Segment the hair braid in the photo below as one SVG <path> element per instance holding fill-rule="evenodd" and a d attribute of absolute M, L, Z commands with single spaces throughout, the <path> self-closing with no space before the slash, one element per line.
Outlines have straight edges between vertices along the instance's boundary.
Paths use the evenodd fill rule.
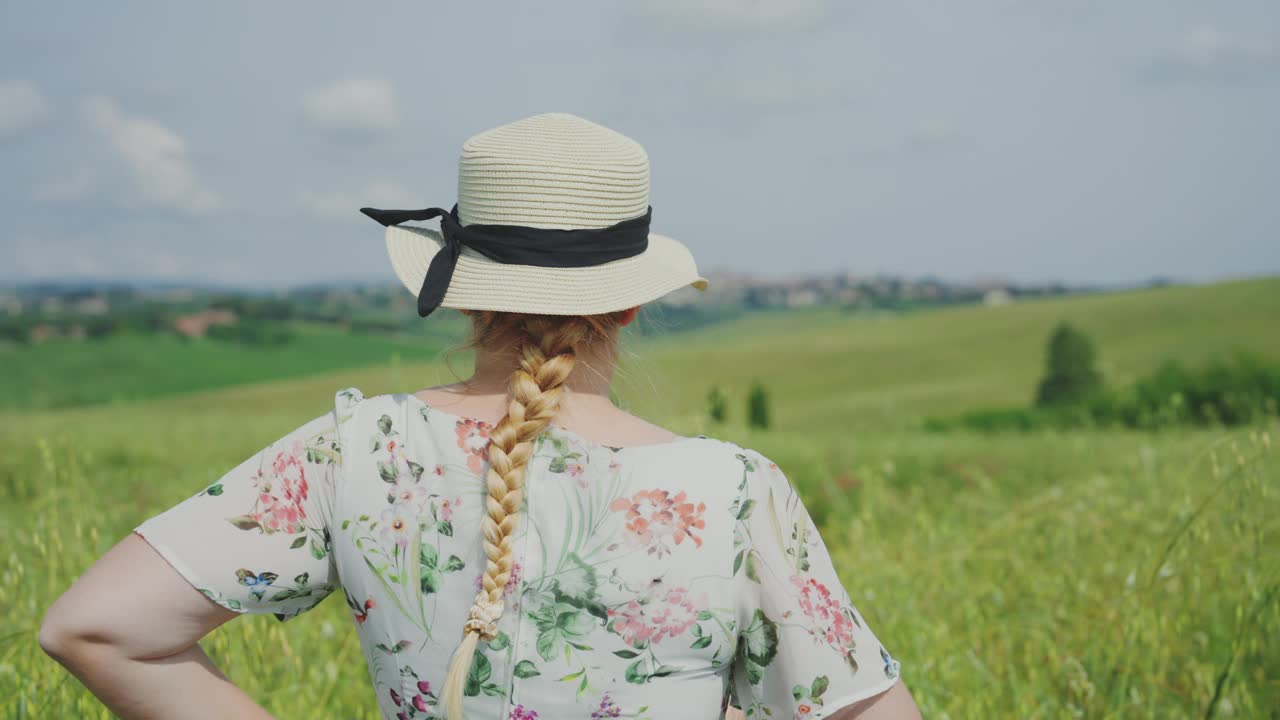
<path fill-rule="evenodd" d="M 577 364 L 576 349 L 591 336 L 592 324 L 578 317 L 553 317 L 535 315 L 521 318 L 515 351 L 519 357 L 519 366 L 510 377 L 507 414 L 490 431 L 486 510 L 481 521 L 487 565 L 483 578 L 483 587 L 477 595 L 464 627 L 463 638 L 451 659 L 443 687 L 443 700 L 448 720 L 463 720 L 462 701 L 465 684 L 478 642 L 493 640 L 497 634 L 497 624 L 503 612 L 505 588 L 511 573 L 513 558 L 511 542 L 523 500 L 524 473 L 538 437 L 559 409 L 565 382 Z"/>

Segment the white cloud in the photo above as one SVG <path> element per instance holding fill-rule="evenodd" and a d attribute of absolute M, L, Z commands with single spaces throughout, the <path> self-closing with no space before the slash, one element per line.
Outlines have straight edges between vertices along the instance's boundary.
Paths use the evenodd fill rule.
<path fill-rule="evenodd" d="M 1231 82 L 1252 79 L 1264 71 L 1277 69 L 1280 59 L 1272 47 L 1206 25 L 1192 29 L 1170 53 L 1150 64 L 1144 73 L 1145 79 L 1163 82 Z"/>
<path fill-rule="evenodd" d="M 323 129 L 341 131 L 376 132 L 394 129 L 400 125 L 399 101 L 393 85 L 390 81 L 366 78 L 350 78 L 337 81 L 327 86 L 307 91 L 302 98 L 303 109 L 309 121 Z"/>
<path fill-rule="evenodd" d="M 0 83 L 0 138 L 13 136 L 38 124 L 48 114 L 48 104 L 42 93 L 30 83 L 18 81 Z"/>
<path fill-rule="evenodd" d="M 1217 65 L 1243 58 L 1262 60 L 1270 56 L 1269 48 L 1252 44 L 1239 38 L 1228 35 L 1212 27 L 1203 26 L 1190 31 L 1178 53 L 1188 65 L 1205 66 Z"/>
<path fill-rule="evenodd" d="M 152 120 L 125 115 L 113 100 L 103 97 L 94 97 L 85 102 L 85 111 L 90 124 L 105 136 L 113 151 L 123 159 L 130 171 L 139 204 L 195 213 L 212 211 L 225 206 L 222 198 L 205 184 L 192 167 L 184 139 L 172 130 Z"/>
<path fill-rule="evenodd" d="M 358 210 L 363 207 L 376 207 L 390 209 L 414 209 L 425 206 L 422 197 L 397 183 L 388 181 L 370 181 L 363 189 L 355 191 L 329 191 L 325 192 L 305 191 L 298 195 L 298 201 L 301 208 L 315 217 L 328 220 L 356 220 L 364 217 Z"/>
<path fill-rule="evenodd" d="M 831 7 L 827 0 L 656 0 L 633 6 L 630 10 L 635 16 L 648 20 L 664 30 L 699 32 L 733 32 L 802 30 L 817 27 L 827 16 Z"/>

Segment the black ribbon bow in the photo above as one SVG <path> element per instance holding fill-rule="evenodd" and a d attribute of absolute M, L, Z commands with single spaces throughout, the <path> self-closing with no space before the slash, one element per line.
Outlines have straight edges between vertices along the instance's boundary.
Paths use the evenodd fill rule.
<path fill-rule="evenodd" d="M 413 221 L 424 221 L 439 217 L 444 246 L 432 258 L 418 295 L 418 313 L 422 318 L 430 315 L 443 301 L 463 246 L 467 245 L 483 255 L 498 262 L 546 267 L 587 267 L 638 255 L 647 249 L 652 207 L 648 207 L 645 214 L 604 228 L 572 229 L 549 229 L 515 225 L 483 224 L 461 225 L 456 203 L 450 212 L 437 207 L 418 210 L 383 210 L 361 207 L 361 212 L 386 227 Z"/>

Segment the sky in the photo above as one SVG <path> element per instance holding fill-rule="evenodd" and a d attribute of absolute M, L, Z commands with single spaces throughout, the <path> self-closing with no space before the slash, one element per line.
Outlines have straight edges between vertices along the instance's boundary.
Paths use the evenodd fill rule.
<path fill-rule="evenodd" d="M 920 0 L 666 0 L 620 3 L 67 2 L 51 1 L 0 6 L 0 284 L 76 279 L 206 283 L 267 289 L 314 283 L 395 282 L 380 229 L 357 208 L 452 206 L 460 145 L 475 133 L 541 112 L 571 112 L 640 141 L 652 162 L 653 230 L 685 242 L 702 271 L 734 271 L 768 277 L 827 272 L 1121 285 L 1160 276 L 1195 282 L 1280 272 L 1280 4 L 1272 0 Z"/>

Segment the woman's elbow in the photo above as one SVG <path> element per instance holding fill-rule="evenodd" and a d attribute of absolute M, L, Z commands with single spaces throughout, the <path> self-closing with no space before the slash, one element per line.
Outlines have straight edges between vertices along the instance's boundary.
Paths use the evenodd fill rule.
<path fill-rule="evenodd" d="M 55 602 L 44 614 L 38 633 L 38 643 L 43 652 L 64 665 L 81 649 L 89 643 L 90 634 L 84 626 Z"/>

